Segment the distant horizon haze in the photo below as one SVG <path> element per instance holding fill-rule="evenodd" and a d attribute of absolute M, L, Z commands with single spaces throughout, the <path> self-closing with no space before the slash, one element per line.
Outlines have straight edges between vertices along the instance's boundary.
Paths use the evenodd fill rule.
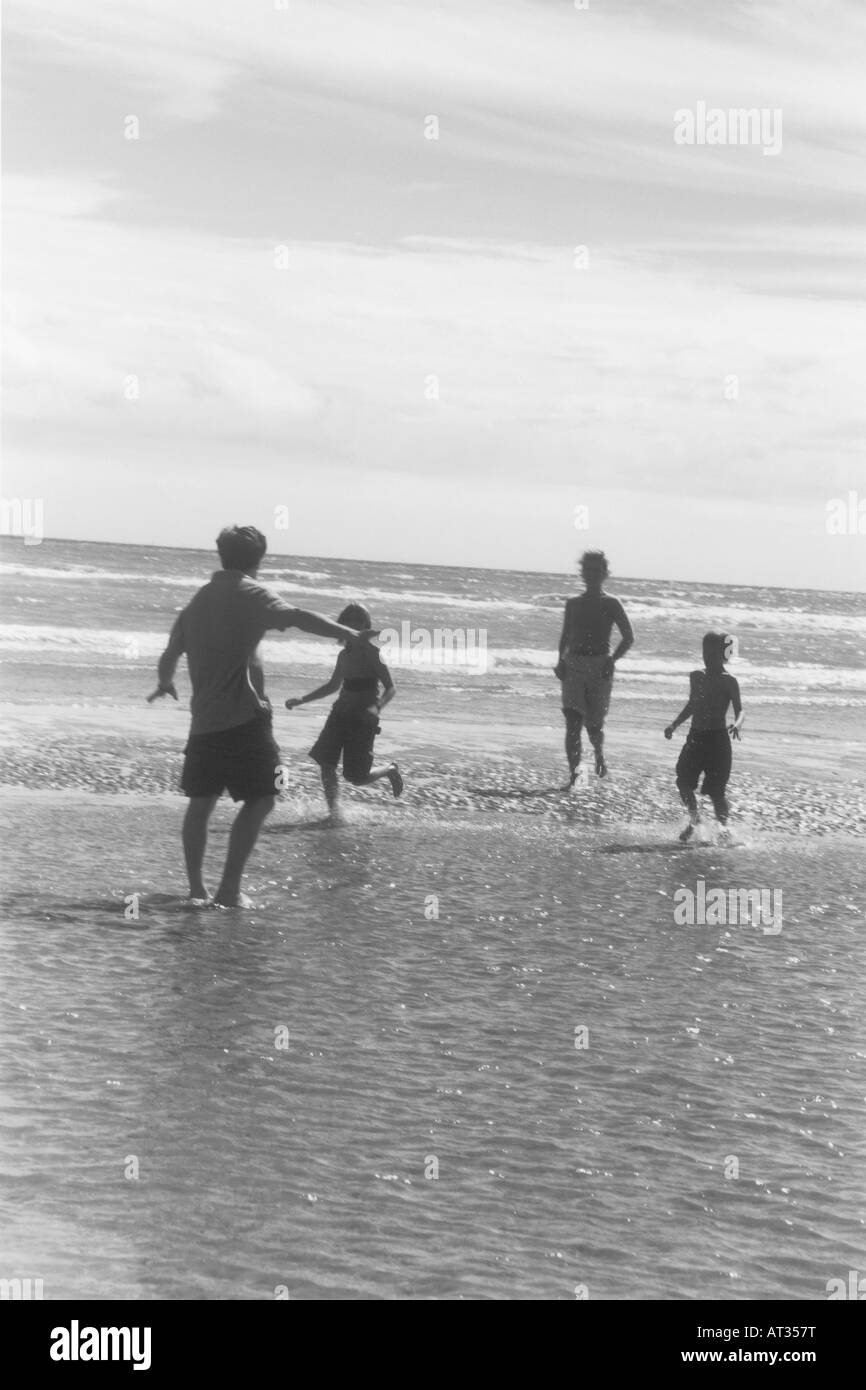
<path fill-rule="evenodd" d="M 582 550 L 577 552 L 571 568 L 548 568 L 495 564 L 484 565 L 377 555 L 340 555 L 321 552 L 285 551 L 274 549 L 269 541 L 261 568 L 267 568 L 269 562 L 276 560 L 292 560 L 367 564 L 378 563 L 411 567 L 479 571 L 561 577 L 564 581 L 573 580 L 576 587 L 580 587 L 579 561 Z M 851 588 L 797 584 L 778 584 L 727 580 L 714 576 L 627 573 L 615 565 L 610 551 L 602 545 L 594 546 L 587 544 L 583 550 L 600 549 L 604 551 L 610 565 L 609 585 L 621 580 L 629 583 L 658 582 L 673 585 L 696 584 L 734 589 L 739 588 L 857 595 L 866 592 L 866 588 Z M 213 569 L 220 568 L 215 536 L 211 544 L 178 544 L 159 541 L 134 541 L 77 536 L 44 536 L 41 541 L 27 545 L 27 554 L 34 555 L 42 543 L 123 546 L 140 549 L 155 549 L 198 553 L 214 559 Z M 0 545 L 10 541 L 23 544 L 23 537 L 0 534 Z M 256 525 L 256 521 L 225 522 L 225 525 Z"/>

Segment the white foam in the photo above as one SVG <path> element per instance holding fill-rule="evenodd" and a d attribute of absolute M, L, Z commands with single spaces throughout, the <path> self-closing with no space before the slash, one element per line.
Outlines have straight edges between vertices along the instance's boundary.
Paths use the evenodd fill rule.
<path fill-rule="evenodd" d="M 374 620 L 382 624 L 414 619 L 413 610 L 422 609 L 427 619 L 431 609 L 459 609 L 471 612 L 510 613 L 561 613 L 567 593 L 538 593 L 529 600 L 467 596 L 440 590 L 389 589 L 358 584 L 322 583 L 333 578 L 329 572 L 265 565 L 261 572 L 261 582 L 293 603 L 293 595 L 305 595 L 304 605 L 317 606 L 314 599 L 331 599 L 341 607 L 355 599 L 381 608 Z M 790 604 L 768 603 L 766 607 L 733 604 L 721 593 L 716 604 L 709 597 L 668 590 L 656 597 L 647 594 L 622 600 L 634 624 L 687 621 L 697 629 L 717 629 L 743 637 L 751 631 L 763 634 L 770 631 L 821 633 L 851 633 L 866 637 L 866 613 L 815 612 Z M 0 575 L 50 579 L 71 583 L 106 581 L 151 585 L 182 591 L 198 589 L 207 583 L 217 564 L 197 574 L 109 570 L 80 564 L 67 568 L 0 562 Z M 825 601 L 832 601 L 832 595 L 823 595 Z"/>
<path fill-rule="evenodd" d="M 422 592 L 407 590 L 393 591 L 374 587 L 364 586 L 360 593 L 360 601 L 370 606 L 376 603 L 390 606 L 388 617 L 393 621 L 412 620 L 412 607 L 437 608 L 457 608 L 466 610 L 539 612 L 536 604 L 515 600 L 466 598 L 441 591 Z M 313 592 L 316 596 L 336 598 L 342 606 L 351 601 L 359 601 L 359 586 L 327 587 L 317 587 L 313 590 L 305 591 L 300 586 L 281 583 L 272 583 L 267 586 L 281 594 L 301 592 Z M 377 624 L 382 620 L 374 614 Z"/>
<path fill-rule="evenodd" d="M 514 600 L 465 598 L 442 591 L 421 592 L 408 590 L 396 591 L 367 586 L 349 585 L 324 587 L 317 582 L 306 584 L 288 582 L 277 576 L 287 575 L 314 580 L 331 578 L 326 572 L 303 571 L 282 568 L 268 571 L 265 567 L 260 573 L 260 582 L 275 593 L 286 596 L 302 594 L 338 600 L 340 608 L 351 601 L 392 605 L 391 618 L 412 619 L 411 607 L 538 612 L 538 604 Z M 72 582 L 87 581 L 133 582 L 182 589 L 199 589 L 208 582 L 214 570 L 196 575 L 186 575 L 104 570 L 83 566 L 65 569 L 8 563 L 1 563 L 0 575 L 32 577 Z"/>
<path fill-rule="evenodd" d="M 36 653 L 84 653 L 120 660 L 156 660 L 165 646 L 168 631 L 76 628 L 54 625 L 0 624 L 0 651 L 27 656 Z M 501 681 L 504 675 L 541 677 L 554 683 L 555 650 L 524 647 L 479 649 L 470 647 L 467 651 L 412 648 L 389 650 L 386 659 L 393 668 L 434 674 L 446 669 L 483 679 L 494 675 Z M 866 693 L 866 668 L 831 667 L 807 663 L 753 664 L 738 658 L 729 668 L 747 689 L 831 690 Z M 631 652 L 617 671 L 617 690 L 638 683 L 643 686 L 687 687 L 688 673 L 700 663 L 683 659 L 641 657 Z M 261 649 L 265 663 L 277 668 L 293 665 L 330 667 L 337 657 L 337 643 L 306 637 L 283 637 L 264 640 Z"/>
<path fill-rule="evenodd" d="M 806 663 L 754 664 L 738 658 L 729 665 L 729 672 L 741 681 L 815 688 L 840 687 L 866 691 L 866 668 L 829 667 Z M 633 650 L 617 669 L 617 684 L 638 678 L 647 683 L 687 682 L 689 672 L 700 667 L 700 661 L 683 658 L 654 658 L 639 656 Z M 511 649 L 492 648 L 487 652 L 488 668 L 501 674 L 505 672 L 551 674 L 557 659 L 556 651 L 523 647 Z"/>
<path fill-rule="evenodd" d="M 280 567 L 272 567 L 263 566 L 259 573 L 262 582 L 268 586 L 272 584 L 273 579 L 279 579 L 285 576 L 300 579 L 304 579 L 318 582 L 332 578 L 331 574 L 327 572 Z"/>
<path fill-rule="evenodd" d="M 209 572 L 198 575 L 176 575 L 156 574 L 145 571 L 128 572 L 77 566 L 66 569 L 8 563 L 0 563 L 0 575 L 16 575 L 66 581 L 133 581 L 140 584 L 150 583 L 170 587 L 189 587 L 198 588 L 207 583 L 216 566 Z"/>
<path fill-rule="evenodd" d="M 676 604 L 662 599 L 657 604 L 647 600 L 629 600 L 626 606 L 628 614 L 636 627 L 642 622 L 666 620 L 681 622 L 687 620 L 697 628 L 737 634 L 750 630 L 762 633 L 779 629 L 804 632 L 854 632 L 866 636 L 866 615 L 809 612 L 798 608 L 770 607 L 764 609 L 736 606 L 723 602 L 716 606 L 694 601 L 682 601 Z"/>

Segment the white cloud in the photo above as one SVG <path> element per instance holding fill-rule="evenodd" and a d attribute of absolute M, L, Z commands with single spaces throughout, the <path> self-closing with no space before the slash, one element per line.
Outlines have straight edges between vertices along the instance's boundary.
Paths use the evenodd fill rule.
<path fill-rule="evenodd" d="M 655 5 L 626 11 L 498 0 L 417 5 L 377 0 L 360 5 L 293 0 L 287 10 L 224 0 L 155 0 L 123 7 L 114 0 L 31 0 L 6 6 L 13 80 L 11 166 L 28 174 L 7 178 L 6 240 L 12 305 L 6 371 L 12 459 L 45 458 L 61 444 L 143 466 L 157 491 L 200 478 L 208 462 L 249 448 L 264 479 L 297 464 L 395 478 L 430 504 L 428 488 L 503 488 L 524 509 L 534 486 L 647 487 L 660 501 L 724 495 L 742 507 L 808 498 L 818 476 L 856 485 L 861 356 L 866 343 L 854 296 L 863 293 L 863 253 L 854 229 L 865 121 L 861 67 L 866 11 L 793 2 L 698 14 L 694 6 Z M 714 105 L 783 107 L 784 153 L 771 161 L 755 149 L 675 146 L 673 112 L 700 99 Z M 127 147 L 119 130 L 125 112 L 139 112 L 146 139 Z M 291 269 L 274 270 L 274 243 L 289 241 Z M 424 141 L 423 117 L 440 115 L 441 141 Z M 575 243 L 589 244 L 589 268 L 573 268 Z M 139 400 L 123 395 L 129 375 L 140 378 Z M 723 383 L 738 377 L 738 400 L 724 400 Z M 431 376 L 438 379 L 438 401 L 424 394 Z"/>

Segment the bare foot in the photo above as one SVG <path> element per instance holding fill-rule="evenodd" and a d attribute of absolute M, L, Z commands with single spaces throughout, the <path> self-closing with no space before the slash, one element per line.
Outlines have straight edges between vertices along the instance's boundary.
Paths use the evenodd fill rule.
<path fill-rule="evenodd" d="M 347 825 L 347 820 L 344 812 L 340 809 L 336 808 L 332 808 L 328 817 L 328 823 L 333 827 L 341 827 Z"/>
<path fill-rule="evenodd" d="M 208 907 L 211 902 L 210 896 L 204 888 L 200 893 L 191 893 L 185 900 L 185 905 L 192 909 L 200 909 Z"/>
<path fill-rule="evenodd" d="M 404 783 L 397 764 L 393 762 L 388 770 L 387 776 L 391 786 L 394 797 L 397 798 L 401 795 L 404 787 Z"/>
<path fill-rule="evenodd" d="M 680 842 L 686 843 L 690 840 L 694 833 L 694 825 L 690 822 L 680 834 L 679 837 Z"/>
<path fill-rule="evenodd" d="M 246 894 L 240 891 L 235 895 L 231 895 L 226 893 L 221 890 L 214 899 L 212 904 L 215 908 L 224 909 L 236 908 L 247 909 L 254 907 L 254 901 Z"/>

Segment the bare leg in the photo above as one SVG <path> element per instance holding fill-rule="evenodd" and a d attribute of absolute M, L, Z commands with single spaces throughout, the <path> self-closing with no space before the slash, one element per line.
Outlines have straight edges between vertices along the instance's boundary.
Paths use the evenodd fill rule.
<path fill-rule="evenodd" d="M 191 899 L 205 899 L 209 896 L 203 882 L 203 861 L 207 843 L 208 822 L 218 799 L 215 795 L 211 797 L 190 797 L 182 828 L 182 839 Z"/>
<path fill-rule="evenodd" d="M 336 767 L 330 766 L 321 766 L 321 778 L 324 792 L 329 811 L 335 818 L 339 813 L 339 781 Z"/>
<path fill-rule="evenodd" d="M 595 753 L 596 774 L 601 777 L 607 774 L 606 764 L 604 758 L 604 731 L 601 725 L 591 727 L 587 725 L 587 733 Z"/>
<path fill-rule="evenodd" d="M 694 832 L 694 827 L 698 824 L 700 819 L 696 797 L 693 789 L 678 781 L 677 785 L 680 796 L 689 813 L 689 823 L 681 833 L 679 839 L 684 842 L 690 839 Z"/>
<path fill-rule="evenodd" d="M 727 825 L 729 814 L 729 805 L 723 792 L 712 798 L 716 818 L 723 827 Z"/>
<path fill-rule="evenodd" d="M 573 784 L 581 758 L 581 735 L 583 719 L 581 714 L 576 709 L 565 709 L 563 712 L 566 720 L 565 749 L 569 767 L 570 779 Z"/>
<path fill-rule="evenodd" d="M 362 782 L 359 782 L 355 785 L 368 785 L 376 781 L 388 776 L 394 764 L 390 764 L 377 767 L 373 767 L 368 775 Z"/>
<path fill-rule="evenodd" d="M 399 797 L 403 789 L 403 780 L 396 763 L 392 763 L 373 768 L 364 780 L 355 785 L 368 785 L 387 777 L 391 784 L 392 791 L 395 797 Z"/>
<path fill-rule="evenodd" d="M 224 907 L 249 905 L 250 900 L 240 891 L 241 877 L 247 860 L 256 842 L 261 826 L 275 804 L 275 796 L 264 796 L 243 803 L 231 829 L 228 851 L 221 881 L 214 902 Z"/>

